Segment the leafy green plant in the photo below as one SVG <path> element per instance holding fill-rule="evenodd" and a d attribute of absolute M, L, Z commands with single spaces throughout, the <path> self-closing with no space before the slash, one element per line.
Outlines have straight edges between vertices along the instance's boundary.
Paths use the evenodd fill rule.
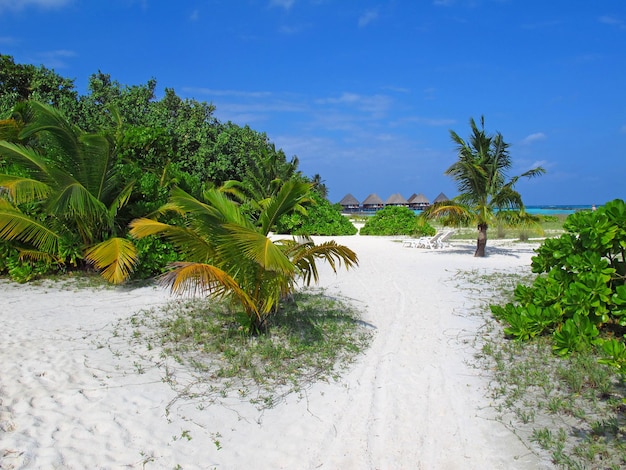
<path fill-rule="evenodd" d="M 115 140 L 113 135 L 86 133 L 76 127 L 57 110 L 47 105 L 33 101 L 19 104 L 14 110 L 15 120 L 20 122 L 21 129 L 16 143 L 0 139 L 0 154 L 5 160 L 4 172 L 0 171 L 0 185 L 4 190 L 0 197 L 0 239 L 16 243 L 22 257 L 62 264 L 66 262 L 62 247 L 63 242 L 76 239 L 78 244 L 70 252 L 80 251 L 82 257 L 101 270 L 101 275 L 111 282 L 120 283 L 128 277 L 136 258 L 136 250 L 130 241 L 118 235 L 117 213 L 127 202 L 132 190 L 132 184 L 121 185 L 116 171 Z M 76 256 L 70 254 L 70 263 L 76 260 Z"/>
<path fill-rule="evenodd" d="M 509 324 L 504 329 L 505 334 L 518 340 L 528 340 L 543 333 L 560 319 L 561 313 L 556 309 L 552 307 L 548 307 L 544 308 L 531 304 L 524 306 L 516 306 L 509 302 L 506 306 L 491 305 L 491 310 L 495 318 L 506 321 Z"/>
<path fill-rule="evenodd" d="M 388 236 L 392 235 L 427 236 L 433 236 L 437 231 L 424 219 L 419 217 L 410 209 L 406 207 L 396 206 L 387 206 L 368 218 L 365 224 L 360 231 L 360 235 L 384 235 Z"/>
<path fill-rule="evenodd" d="M 342 263 L 347 269 L 358 264 L 357 255 L 348 248 L 331 241 L 317 245 L 310 238 L 273 240 L 269 235 L 280 217 L 291 212 L 309 196 L 310 184 L 291 179 L 277 188 L 275 195 L 256 205 L 260 211 L 252 216 L 244 213 L 240 205 L 230 200 L 224 192 L 214 189 L 206 191 L 201 201 L 179 189 L 173 189 L 169 204 L 160 209 L 160 213 L 175 212 L 183 218 L 181 224 L 174 225 L 151 219 L 137 219 L 131 223 L 131 235 L 139 239 L 155 235 L 163 236 L 176 247 L 186 261 L 174 263 L 171 270 L 161 277 L 162 283 L 177 293 L 202 293 L 214 298 L 226 298 L 238 305 L 237 311 L 243 311 L 250 320 L 251 331 L 255 333 L 266 329 L 268 318 L 278 310 L 281 301 L 293 293 L 300 281 L 307 285 L 318 279 L 317 260 L 327 261 L 335 272 Z"/>
<path fill-rule="evenodd" d="M 599 344 L 602 331 L 606 336 L 626 326 L 626 257 L 626 203 L 618 199 L 601 206 L 597 211 L 582 211 L 570 215 L 564 223 L 565 233 L 558 238 L 546 239 L 532 259 L 532 271 L 538 275 L 531 286 L 518 285 L 514 291 L 518 306 L 492 307 L 495 316 L 510 325 L 504 329 L 518 339 L 529 339 L 536 335 L 531 320 L 537 311 L 551 309 L 560 315 L 554 315 L 554 323 L 545 325 L 546 332 L 552 332 L 554 342 L 553 350 L 557 355 L 566 356 L 585 347 Z M 607 356 L 615 358 L 606 362 L 619 366 L 620 350 L 615 341 L 605 343 Z"/>
<path fill-rule="evenodd" d="M 341 214 L 341 205 L 331 203 L 314 191 L 311 196 L 312 202 L 306 209 L 306 213 L 296 212 L 282 216 L 277 223 L 276 231 L 279 233 L 286 233 L 302 235 L 339 236 L 356 234 L 357 230 L 350 220 Z"/>

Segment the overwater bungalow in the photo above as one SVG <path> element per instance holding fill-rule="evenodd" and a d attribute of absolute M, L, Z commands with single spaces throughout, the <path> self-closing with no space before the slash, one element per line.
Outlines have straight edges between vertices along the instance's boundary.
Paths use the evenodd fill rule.
<path fill-rule="evenodd" d="M 362 202 L 362 207 L 364 211 L 375 211 L 383 208 L 384 204 L 383 200 L 376 194 L 372 193 Z"/>
<path fill-rule="evenodd" d="M 402 194 L 396 193 L 392 195 L 385 201 L 385 206 L 393 206 L 408 207 L 408 201 L 401 195 Z"/>
<path fill-rule="evenodd" d="M 421 193 L 417 194 L 414 193 L 408 200 L 408 207 L 415 210 L 422 210 L 430 206 L 430 201 L 426 198 L 424 194 Z"/>
<path fill-rule="evenodd" d="M 438 203 L 447 201 L 451 200 L 442 192 L 434 199 L 433 203 Z"/>
<path fill-rule="evenodd" d="M 339 203 L 342 207 L 342 212 L 358 212 L 360 209 L 360 204 L 358 200 L 351 194 L 347 194 Z"/>

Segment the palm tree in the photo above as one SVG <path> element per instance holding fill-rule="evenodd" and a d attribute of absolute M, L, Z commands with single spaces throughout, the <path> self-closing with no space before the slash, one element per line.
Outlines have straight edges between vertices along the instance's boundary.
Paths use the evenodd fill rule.
<path fill-rule="evenodd" d="M 478 231 L 477 244 L 474 256 L 484 257 L 487 241 L 487 231 L 490 224 L 498 219 L 516 220 L 519 224 L 532 222 L 532 217 L 525 212 L 521 196 L 513 187 L 521 177 L 533 178 L 546 172 L 541 166 L 509 179 L 506 172 L 512 168 L 512 161 L 508 150 L 509 144 L 505 143 L 500 132 L 493 136 L 486 134 L 484 128 L 484 116 L 480 119 L 481 129 L 477 127 L 474 119 L 470 119 L 472 134 L 467 142 L 451 129 L 451 139 L 457 144 L 458 160 L 447 169 L 445 174 L 451 176 L 456 182 L 459 193 L 453 200 L 435 204 L 423 213 L 425 217 L 446 217 L 448 222 L 457 223 L 472 221 L 476 223 Z M 509 212 L 514 210 L 517 215 L 514 219 Z"/>
<path fill-rule="evenodd" d="M 137 258 L 135 247 L 130 240 L 116 236 L 123 228 L 116 223 L 118 212 L 127 202 L 132 190 L 132 183 L 122 187 L 115 166 L 115 140 L 107 135 L 85 133 L 71 124 L 54 108 L 38 102 L 29 102 L 18 105 L 15 115 L 18 122 L 12 126 L 20 130 L 19 134 L 13 133 L 13 142 L 0 140 L 0 157 L 5 158 L 0 175 L 0 187 L 4 188 L 0 209 L 0 239 L 18 244 L 24 257 L 53 260 L 62 264 L 69 259 L 83 258 L 94 265 L 109 282 L 119 283 L 127 278 Z M 2 121 L 10 129 L 9 121 Z"/>
<path fill-rule="evenodd" d="M 270 237 L 270 232 L 281 215 L 291 212 L 308 197 L 311 185 L 291 179 L 285 182 L 276 193 L 263 204 L 257 221 L 252 219 L 244 213 L 240 205 L 228 198 L 224 192 L 214 189 L 206 190 L 202 202 L 179 189 L 173 189 L 169 203 L 159 209 L 161 214 L 172 211 L 184 217 L 185 226 L 170 225 L 152 219 L 142 218 L 131 222 L 131 235 L 140 238 L 152 235 L 162 235 L 175 245 L 186 261 L 175 263 L 170 271 L 161 277 L 161 282 L 175 293 L 202 293 L 214 298 L 227 298 L 242 308 L 252 333 L 263 331 L 267 326 L 266 320 L 279 306 L 280 301 L 295 291 L 299 280 L 307 284 L 318 279 L 317 260 L 326 260 L 335 272 L 342 263 L 348 268 L 358 264 L 357 256 L 353 251 L 332 241 L 317 245 L 309 238 L 276 240 Z"/>

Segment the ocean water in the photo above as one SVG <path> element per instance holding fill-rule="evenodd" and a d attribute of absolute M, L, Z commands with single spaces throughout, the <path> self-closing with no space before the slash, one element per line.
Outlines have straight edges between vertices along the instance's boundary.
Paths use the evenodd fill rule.
<path fill-rule="evenodd" d="M 588 210 L 592 210 L 594 206 L 592 205 L 533 205 L 531 206 L 526 206 L 526 211 L 531 214 L 538 215 L 568 215 L 579 211 Z M 362 215 L 374 215 L 377 211 L 371 210 L 358 213 Z M 423 211 L 419 210 L 413 211 L 418 215 Z"/>
<path fill-rule="evenodd" d="M 564 214 L 568 215 L 578 211 L 585 210 L 592 210 L 593 206 L 591 205 L 536 205 L 534 206 L 526 206 L 526 211 L 531 214 L 540 215 L 551 215 Z"/>

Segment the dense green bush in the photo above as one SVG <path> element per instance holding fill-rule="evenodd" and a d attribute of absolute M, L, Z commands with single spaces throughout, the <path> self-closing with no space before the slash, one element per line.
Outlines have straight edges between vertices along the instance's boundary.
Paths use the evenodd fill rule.
<path fill-rule="evenodd" d="M 531 286 L 518 285 L 515 290 L 516 305 L 511 303 L 504 306 L 490 306 L 494 316 L 508 324 L 504 331 L 511 337 L 524 341 L 538 335 L 552 334 L 554 352 L 564 356 L 591 345 L 601 346 L 607 356 L 606 360 L 626 372 L 626 354 L 624 346 L 624 335 L 626 323 L 626 203 L 618 199 L 601 206 L 597 211 L 583 211 L 570 215 L 566 220 L 563 227 L 566 233 L 557 238 L 548 239 L 541 245 L 532 261 L 532 271 L 538 275 Z"/>
<path fill-rule="evenodd" d="M 383 209 L 376 212 L 376 214 L 370 217 L 360 231 L 360 235 L 399 235 L 420 236 L 424 235 L 429 236 L 434 235 L 437 231 L 424 219 L 419 217 L 410 209 L 406 207 L 392 206 L 388 206 Z"/>
<path fill-rule="evenodd" d="M 341 214 L 341 206 L 338 204 L 332 204 L 327 200 L 314 191 L 312 194 L 313 204 L 307 207 L 307 213 L 303 214 L 296 212 L 284 216 L 280 219 L 276 229 L 280 233 L 288 233 L 296 235 L 312 235 L 331 236 L 354 235 L 357 231 L 356 227 L 349 220 Z"/>
<path fill-rule="evenodd" d="M 163 273 L 171 263 L 182 261 L 180 256 L 175 250 L 172 244 L 156 236 L 152 236 L 133 241 L 138 251 L 138 261 L 132 274 L 132 279 L 147 279 Z"/>

